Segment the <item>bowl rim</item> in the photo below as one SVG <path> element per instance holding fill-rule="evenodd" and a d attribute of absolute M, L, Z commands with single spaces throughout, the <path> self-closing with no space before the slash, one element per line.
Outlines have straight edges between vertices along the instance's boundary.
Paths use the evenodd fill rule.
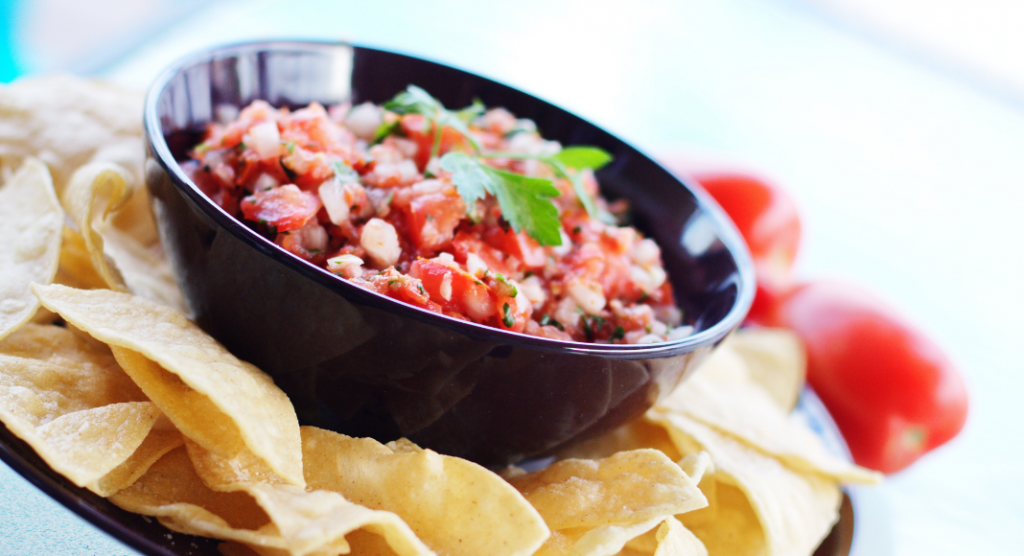
<path fill-rule="evenodd" d="M 752 259 L 746 245 L 731 220 L 714 200 L 699 187 L 694 187 L 637 148 L 601 127 L 559 106 L 520 89 L 477 73 L 416 55 L 351 42 L 308 39 L 276 39 L 232 42 L 202 49 L 179 58 L 161 72 L 147 91 L 144 107 L 144 138 L 161 168 L 178 190 L 209 219 L 247 245 L 285 267 L 337 293 L 396 315 L 439 326 L 478 340 L 550 352 L 563 352 L 620 359 L 642 359 L 670 357 L 690 352 L 701 347 L 714 345 L 740 324 L 752 305 L 755 291 L 755 278 Z M 312 52 L 347 47 L 407 57 L 456 70 L 513 90 L 574 116 L 613 138 L 662 169 L 695 197 L 699 208 L 710 214 L 722 233 L 720 239 L 736 264 L 738 276 L 737 294 L 729 311 L 712 326 L 680 339 L 648 344 L 607 344 L 557 340 L 504 330 L 432 312 L 360 287 L 279 247 L 226 212 L 203 193 L 187 175 L 171 153 L 164 136 L 157 104 L 170 82 L 183 71 L 218 58 L 270 50 L 298 50 Z"/>

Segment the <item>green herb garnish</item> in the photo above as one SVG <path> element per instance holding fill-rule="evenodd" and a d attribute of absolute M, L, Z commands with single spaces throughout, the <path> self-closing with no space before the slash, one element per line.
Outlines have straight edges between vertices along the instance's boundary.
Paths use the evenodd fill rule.
<path fill-rule="evenodd" d="M 447 126 L 456 130 L 469 140 L 475 149 L 480 150 L 480 146 L 472 136 L 467 126 L 468 122 L 483 112 L 485 106 L 477 99 L 472 105 L 459 111 L 449 111 L 436 99 L 421 88 L 410 84 L 405 91 L 399 93 L 390 101 L 384 104 L 384 109 L 400 115 L 411 114 L 418 114 L 423 116 L 425 120 L 425 132 L 433 128 L 434 138 L 430 158 L 436 157 L 439 153 L 443 127 Z"/>
<path fill-rule="evenodd" d="M 503 313 L 504 315 L 502 321 L 505 326 L 511 328 L 514 324 L 514 320 L 509 303 L 505 303 L 503 306 Z"/>
<path fill-rule="evenodd" d="M 561 331 L 564 331 L 564 326 L 558 321 L 552 318 L 547 314 L 543 314 L 539 322 L 540 325 L 543 326 L 549 325 L 554 327 Z"/>
<path fill-rule="evenodd" d="M 615 327 L 615 328 L 610 338 L 612 340 L 620 340 L 624 338 L 625 332 L 623 326 L 619 325 Z"/>
<path fill-rule="evenodd" d="M 335 161 L 330 164 L 336 178 L 342 183 L 349 183 L 358 182 L 360 177 L 356 171 L 348 165 L 340 161 Z"/>
<path fill-rule="evenodd" d="M 504 218 L 517 233 L 523 229 L 541 245 L 556 246 L 561 245 L 560 224 L 557 207 L 548 199 L 559 196 L 559 192 L 549 180 L 528 177 L 498 170 L 486 165 L 479 159 L 463 153 L 448 153 L 441 158 L 441 167 L 453 174 L 452 181 L 465 202 L 468 209 L 489 193 L 497 199 Z"/>

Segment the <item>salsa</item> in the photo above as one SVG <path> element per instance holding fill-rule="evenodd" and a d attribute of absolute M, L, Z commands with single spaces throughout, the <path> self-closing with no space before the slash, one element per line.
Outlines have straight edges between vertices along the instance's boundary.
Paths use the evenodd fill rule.
<path fill-rule="evenodd" d="M 561 340 L 628 344 L 664 341 L 690 335 L 691 327 L 684 326 L 663 266 L 659 247 L 632 227 L 618 225 L 611 213 L 623 210 L 622 203 L 611 204 L 599 196 L 594 171 L 611 158 L 598 148 L 562 146 L 542 138 L 531 120 L 517 118 L 503 108 L 486 109 L 478 103 L 460 111 L 449 111 L 422 90 L 412 86 L 389 103 L 325 106 L 315 103 L 300 109 L 276 108 L 259 99 L 240 111 L 223 110 L 183 166 L 198 187 L 219 206 L 286 250 L 364 288 L 429 311 L 506 330 Z"/>

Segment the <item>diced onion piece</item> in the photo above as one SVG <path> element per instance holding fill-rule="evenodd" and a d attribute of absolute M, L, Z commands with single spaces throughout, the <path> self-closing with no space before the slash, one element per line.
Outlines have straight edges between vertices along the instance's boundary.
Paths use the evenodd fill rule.
<path fill-rule="evenodd" d="M 569 254 L 573 248 L 573 243 L 570 237 L 560 228 L 559 232 L 561 239 L 561 244 L 551 248 L 551 252 L 556 255 L 561 257 Z"/>
<path fill-rule="evenodd" d="M 484 260 L 474 253 L 468 253 L 466 263 L 467 272 L 472 275 L 479 277 L 488 271 L 488 268 Z"/>
<path fill-rule="evenodd" d="M 447 272 L 443 277 L 441 283 L 439 287 L 439 292 L 442 298 L 446 301 L 450 301 L 452 294 L 452 272 Z"/>
<path fill-rule="evenodd" d="M 346 116 L 344 121 L 346 126 L 359 138 L 368 141 L 373 139 L 377 130 L 383 123 L 382 116 L 382 110 L 370 102 L 365 102 L 352 108 Z"/>
<path fill-rule="evenodd" d="M 601 284 L 587 280 L 576 279 L 571 281 L 567 287 L 569 295 L 587 314 L 595 314 L 601 311 L 606 306 L 606 299 Z"/>
<path fill-rule="evenodd" d="M 671 341 L 680 339 L 688 337 L 693 334 L 693 327 L 688 325 L 684 325 L 672 329 L 668 332 L 667 336 L 667 340 Z"/>
<path fill-rule="evenodd" d="M 398 260 L 401 254 L 401 249 L 396 231 L 393 225 L 378 218 L 373 218 L 364 226 L 360 240 L 360 244 L 372 260 L 381 267 L 393 266 Z"/>
<path fill-rule="evenodd" d="M 483 321 L 492 316 L 495 312 L 495 304 L 486 288 L 476 288 L 472 287 L 464 290 L 463 299 L 467 314 L 470 318 L 476 321 Z"/>
<path fill-rule="evenodd" d="M 661 266 L 653 265 L 646 268 L 647 272 L 651 277 L 652 285 L 654 289 L 658 289 L 664 284 L 667 279 L 667 275 L 664 269 Z"/>
<path fill-rule="evenodd" d="M 543 304 L 546 300 L 546 295 L 539 278 L 536 276 L 531 276 L 519 282 L 519 291 L 533 304 L 538 305 Z"/>
<path fill-rule="evenodd" d="M 351 254 L 346 254 L 328 259 L 327 264 L 327 268 L 330 272 L 338 274 L 347 278 L 362 277 L 362 266 L 365 262 L 360 258 Z"/>
<path fill-rule="evenodd" d="M 254 182 L 252 191 L 254 192 L 267 191 L 278 187 L 280 184 L 277 179 L 269 174 L 264 173 Z"/>
<path fill-rule="evenodd" d="M 630 251 L 629 256 L 633 263 L 642 267 L 649 267 L 656 264 L 660 257 L 660 249 L 652 239 L 647 238 L 635 243 Z"/>
<path fill-rule="evenodd" d="M 668 330 L 667 325 L 655 319 L 649 322 L 650 329 L 648 330 L 652 333 L 660 336 L 664 336 Z"/>
<path fill-rule="evenodd" d="M 267 121 L 255 125 L 250 128 L 248 134 L 248 139 L 244 139 L 247 146 L 251 146 L 262 159 L 268 159 L 280 157 L 282 148 L 280 134 L 276 122 L 272 121 Z"/>
<path fill-rule="evenodd" d="M 322 202 L 332 223 L 338 225 L 348 221 L 350 213 L 350 207 L 345 198 L 343 185 L 338 179 L 328 179 L 321 184 L 318 191 Z"/>
<path fill-rule="evenodd" d="M 647 334 L 642 337 L 635 342 L 638 344 L 647 344 L 656 343 L 664 341 L 664 337 L 654 334 Z"/>

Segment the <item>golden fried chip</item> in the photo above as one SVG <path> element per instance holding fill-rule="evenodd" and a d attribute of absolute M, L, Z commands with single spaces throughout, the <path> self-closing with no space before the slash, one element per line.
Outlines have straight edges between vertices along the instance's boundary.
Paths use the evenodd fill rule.
<path fill-rule="evenodd" d="M 97 228 L 105 240 L 105 249 L 123 277 L 128 290 L 135 294 L 154 300 L 189 314 L 185 301 L 167 261 L 159 247 L 146 247 L 129 234 L 110 225 L 104 225 Z"/>
<path fill-rule="evenodd" d="M 34 159 L 27 159 L 11 179 L 0 188 L 0 235 L 4 240 L 0 245 L 0 340 L 31 319 L 40 305 L 28 289 L 31 283 L 51 283 L 56 273 L 59 259 L 63 213 L 56 198 L 49 172 L 42 163 Z"/>
<path fill-rule="evenodd" d="M 658 404 L 657 410 L 684 414 L 774 456 L 795 470 L 826 475 L 842 482 L 878 483 L 880 475 L 828 454 L 820 438 L 804 425 L 789 418 L 785 413 L 759 385 L 746 381 L 721 381 L 714 375 L 706 376 L 701 369 L 667 398 Z"/>
<path fill-rule="evenodd" d="M 325 491 L 308 492 L 296 486 L 279 484 L 236 484 L 237 490 L 230 492 L 215 491 L 206 487 L 194 470 L 185 449 L 179 448 L 168 453 L 158 461 L 134 484 L 111 497 L 114 503 L 126 510 L 158 517 L 165 526 L 179 532 L 241 542 L 258 552 L 266 554 L 265 549 L 274 549 L 293 556 L 307 556 L 312 554 L 349 552 L 345 535 L 360 528 L 379 533 L 398 556 L 413 556 L 433 554 L 398 517 L 389 512 L 371 510 L 349 502 L 335 492 Z"/>
<path fill-rule="evenodd" d="M 758 519 L 764 534 L 767 554 L 810 554 L 827 534 L 838 517 L 841 494 L 836 481 L 817 474 L 798 474 L 786 467 L 776 459 L 766 455 L 742 442 L 681 414 L 651 410 L 646 417 L 665 426 L 679 449 L 686 454 L 705 449 L 710 455 L 716 467 L 715 477 L 724 483 L 734 485 L 745 494 Z"/>
<path fill-rule="evenodd" d="M 303 457 L 307 482 L 310 488 L 333 490 L 340 493 L 348 500 L 371 508 L 391 511 L 399 515 L 428 546 L 442 555 L 531 555 L 547 539 L 548 531 L 540 516 L 515 489 L 495 474 L 471 462 L 421 449 L 406 440 L 384 445 L 370 438 L 357 439 L 311 427 L 302 427 Z"/>
<path fill-rule="evenodd" d="M 731 335 L 722 345 L 740 356 L 746 365 L 749 377 L 754 382 L 760 385 L 767 393 L 783 410 L 788 411 L 795 406 L 806 378 L 806 358 L 802 342 L 791 330 L 779 328 L 754 328 L 740 330 Z"/>
<path fill-rule="evenodd" d="M 709 507 L 680 516 L 681 521 L 702 543 L 710 555 L 748 556 L 758 556 L 766 554 L 766 546 L 765 535 L 759 520 L 745 494 L 736 486 L 716 482 L 716 494 Z"/>
<path fill-rule="evenodd" d="M 164 369 L 158 364 L 135 351 L 117 346 L 112 346 L 113 353 L 124 370 L 146 394 L 148 398 L 159 406 L 178 429 L 187 437 L 222 454 L 233 457 L 246 449 L 239 427 L 231 416 L 221 410 L 210 397 L 195 390 L 183 381 L 179 376 Z"/>
<path fill-rule="evenodd" d="M 678 520 L 673 517 L 668 517 L 661 525 L 656 532 L 657 548 L 653 556 L 707 556 L 709 552 L 702 542 Z"/>
<path fill-rule="evenodd" d="M 73 174 L 69 183 L 61 195 L 62 205 L 81 236 L 94 268 L 109 288 L 120 291 L 128 291 L 123 278 L 117 267 L 104 252 L 104 238 L 95 230 L 94 221 L 97 217 L 105 217 L 116 210 L 127 201 L 131 193 L 126 180 L 127 171 L 113 163 L 97 162 L 81 167 Z M 102 206 L 102 215 L 95 214 Z"/>
<path fill-rule="evenodd" d="M 95 483 L 91 489 L 101 496 L 107 497 L 131 485 L 140 477 L 157 461 L 166 453 L 182 445 L 185 440 L 177 430 L 158 430 L 155 424 L 145 439 L 129 458 Z"/>
<path fill-rule="evenodd" d="M 172 379 L 152 370 L 157 366 L 137 364 L 140 358 L 132 359 L 133 372 L 150 369 L 149 396 L 185 435 L 211 451 L 230 458 L 246 447 L 263 460 L 278 476 L 292 484 L 303 485 L 301 442 L 296 414 L 288 398 L 267 375 L 251 364 L 240 361 L 178 311 L 144 298 L 107 290 L 79 290 L 58 285 L 32 287 L 43 305 L 103 342 L 135 352 L 157 365 L 196 394 L 179 403 L 172 400 L 173 395 L 184 392 Z"/>
<path fill-rule="evenodd" d="M 706 506 L 707 501 L 696 485 L 679 467 L 660 451 L 648 449 L 616 453 L 603 460 L 570 459 L 557 462 L 543 470 L 510 479 L 511 483 L 524 494 L 531 504 L 538 510 L 552 530 L 609 525 L 626 525 L 694 510 Z"/>
<path fill-rule="evenodd" d="M 552 536 L 537 552 L 535 556 L 612 556 L 619 553 L 623 549 L 627 542 L 654 529 L 665 518 L 659 517 L 627 525 L 606 525 L 593 528 L 575 528 L 553 531 Z"/>
<path fill-rule="evenodd" d="M 106 347 L 79 339 L 65 328 L 30 324 L 0 342 L 0 418 L 8 428 L 32 447 L 53 468 L 77 484 L 99 492 L 103 490 L 102 481 L 129 458 L 143 442 L 159 415 L 159 410 L 149 402 L 118 366 Z"/>
<path fill-rule="evenodd" d="M 188 440 L 186 444 L 187 451 L 197 474 L 202 480 L 206 486 L 214 490 L 223 490 L 227 491 L 236 490 L 235 485 L 242 483 L 283 484 L 287 483 L 271 470 L 263 459 L 256 457 L 249 449 L 243 449 L 232 458 L 227 458 L 205 449 L 194 441 Z"/>
<path fill-rule="evenodd" d="M 23 78 L 9 85 L 0 86 L 0 165 L 17 166 L 27 157 L 37 157 L 49 166 L 57 191 L 61 192 L 74 170 L 91 161 L 112 161 L 128 168 L 137 182 L 141 183 L 141 167 L 144 156 L 141 119 L 143 92 L 126 90 L 114 86 L 67 76 L 37 78 Z"/>
<path fill-rule="evenodd" d="M 676 460 L 681 457 L 665 430 L 661 427 L 641 420 L 636 420 L 601 436 L 580 443 L 559 451 L 557 455 L 558 459 L 599 459 L 608 457 L 618 452 L 646 448 L 656 449 L 663 452 L 672 460 Z"/>
<path fill-rule="evenodd" d="M 107 284 L 104 280 L 96 271 L 90 254 L 81 235 L 66 225 L 63 229 L 60 256 L 60 261 L 57 273 L 53 281 L 60 284 L 81 289 L 107 288 Z"/>

